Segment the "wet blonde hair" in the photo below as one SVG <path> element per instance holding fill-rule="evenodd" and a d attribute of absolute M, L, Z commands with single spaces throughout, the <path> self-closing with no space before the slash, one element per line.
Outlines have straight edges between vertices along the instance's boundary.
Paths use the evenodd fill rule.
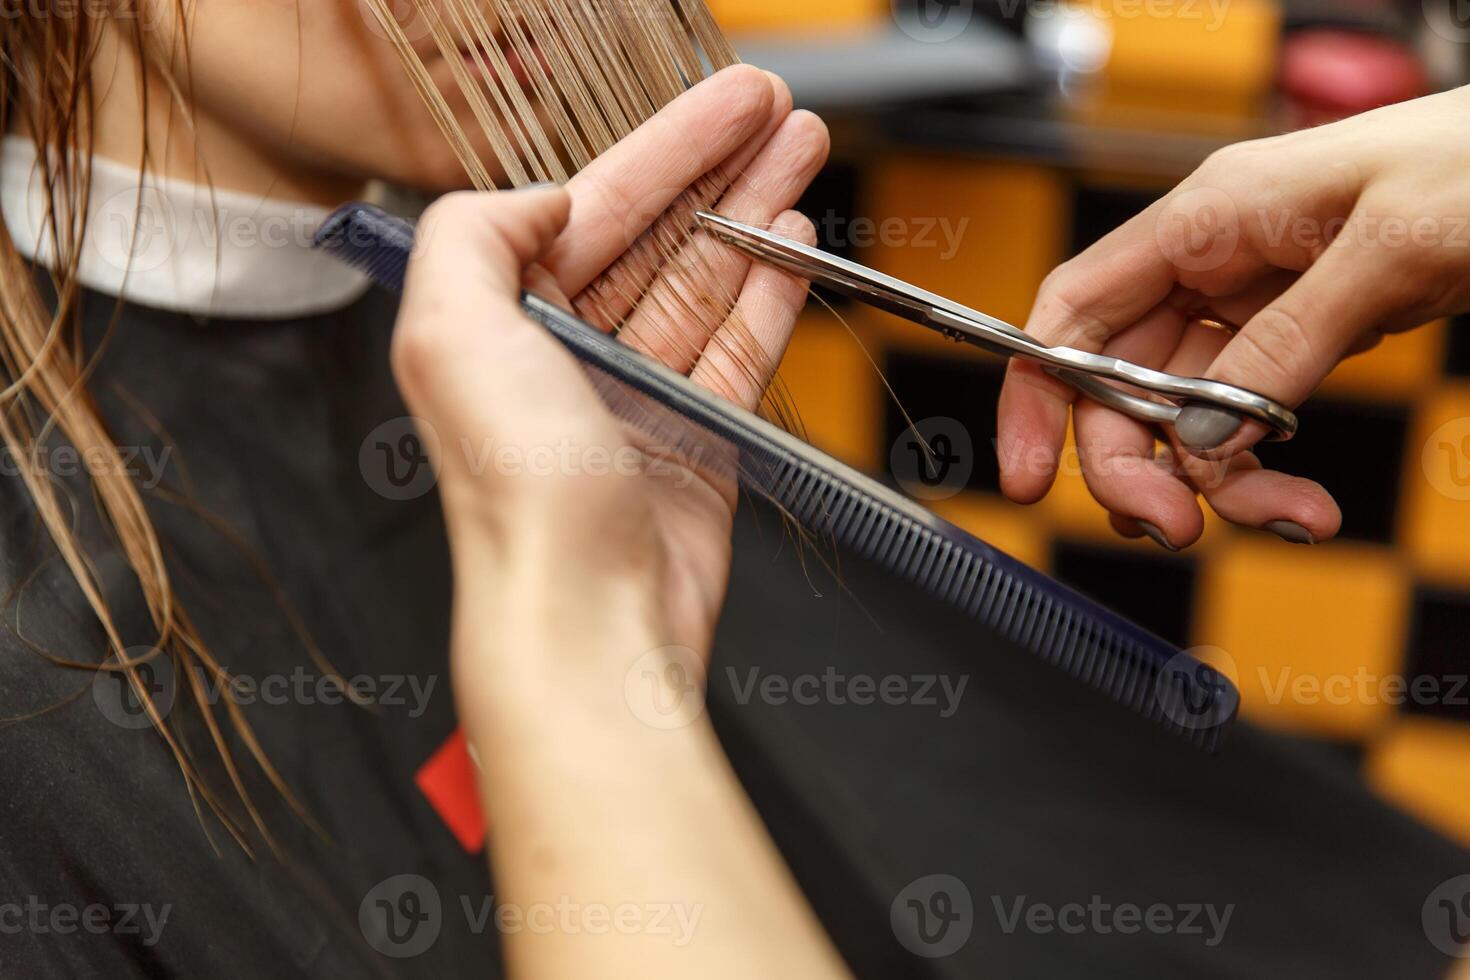
<path fill-rule="evenodd" d="M 174 31 L 175 52 L 150 51 L 140 0 L 93 0 L 45 9 L 33 3 L 0 20 L 4 62 L 0 69 L 0 103 L 4 132 L 22 132 L 36 143 L 39 179 L 47 202 L 43 231 L 55 244 L 49 272 L 54 301 L 44 295 L 37 272 L 0 222 L 0 363 L 8 382 L 0 393 L 0 438 L 14 461 L 41 523 L 105 635 L 107 647 L 98 661 L 41 651 L 52 664 L 74 670 L 125 674 L 138 703 L 174 755 L 197 811 L 211 810 L 240 846 L 251 852 L 249 828 L 253 824 L 267 842 L 272 841 L 246 787 L 229 732 L 303 818 L 308 818 L 266 757 L 237 704 L 223 697 L 223 725 L 206 689 L 227 690 L 232 678 L 210 651 L 174 590 L 156 529 L 146 509 L 140 488 L 121 456 L 87 386 L 92 367 L 82 346 L 79 271 L 90 199 L 95 99 L 93 76 L 104 28 L 113 30 L 151 70 L 139 72 L 140 105 L 149 106 L 150 86 L 164 85 L 185 119 L 190 118 L 189 78 L 177 76 L 169 66 L 188 63 L 187 33 Z M 48 440 L 67 441 L 83 459 L 108 463 L 88 466 L 90 496 L 126 562 L 157 636 L 145 652 L 125 644 L 100 576 L 74 530 L 71 496 L 54 482 L 43 461 Z M 177 686 L 175 697 L 193 699 L 232 790 L 223 792 L 211 785 L 172 722 L 152 702 L 142 670 L 160 657 L 170 660 Z M 182 25 L 186 0 L 157 0 L 171 7 Z M 149 157 L 145 107 L 143 152 L 137 166 L 144 171 Z"/>

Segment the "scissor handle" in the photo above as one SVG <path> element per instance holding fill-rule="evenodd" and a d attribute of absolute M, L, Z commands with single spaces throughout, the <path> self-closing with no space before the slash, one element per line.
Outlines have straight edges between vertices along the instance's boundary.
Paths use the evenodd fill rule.
<path fill-rule="evenodd" d="M 1102 380 L 1081 373 L 1048 366 L 1046 372 L 1063 381 L 1095 401 L 1138 420 L 1170 426 L 1176 421 L 1181 410 L 1180 406 L 1150 399 L 1127 392 Z"/>
<path fill-rule="evenodd" d="M 1285 441 L 1293 438 L 1299 425 L 1296 415 L 1284 406 L 1264 396 L 1230 384 L 1199 378 L 1188 378 L 1149 368 L 1122 359 L 1063 347 L 1048 347 L 1013 326 L 981 313 L 936 307 L 925 317 L 929 326 L 951 337 L 1008 357 L 1020 357 L 1037 363 L 1098 400 L 1142 420 L 1173 425 L 1185 405 L 1203 406 L 1244 419 L 1254 419 L 1267 426 L 1272 440 Z M 1109 381 L 1130 385 L 1169 400 L 1165 403 L 1137 397 L 1114 387 Z"/>

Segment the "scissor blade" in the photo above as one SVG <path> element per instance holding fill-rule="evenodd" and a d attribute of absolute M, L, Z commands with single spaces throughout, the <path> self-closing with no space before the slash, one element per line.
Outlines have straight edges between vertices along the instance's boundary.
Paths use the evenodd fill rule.
<path fill-rule="evenodd" d="M 764 263 L 778 267 L 847 296 L 912 321 L 937 329 L 932 317 L 935 310 L 947 305 L 945 300 L 880 272 L 777 234 L 709 212 L 698 212 L 697 218 L 705 229 L 721 240 L 743 251 Z"/>

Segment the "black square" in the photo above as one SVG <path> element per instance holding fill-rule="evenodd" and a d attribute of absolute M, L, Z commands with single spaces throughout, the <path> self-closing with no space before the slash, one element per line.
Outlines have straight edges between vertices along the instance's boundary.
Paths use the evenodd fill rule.
<path fill-rule="evenodd" d="M 1142 551 L 1059 540 L 1054 544 L 1052 572 L 1057 579 L 1181 648 L 1190 646 L 1196 578 L 1196 563 L 1193 558 L 1161 551 L 1157 555 Z"/>
<path fill-rule="evenodd" d="M 1108 234 L 1152 205 L 1160 196 L 1157 192 L 1079 185 L 1074 188 L 1071 255 L 1079 254 Z"/>
<path fill-rule="evenodd" d="M 796 208 L 816 225 L 819 247 L 850 259 L 857 259 L 854 237 L 853 222 L 860 217 L 858 205 L 861 190 L 860 169 L 853 165 L 834 161 L 825 167 L 804 193 Z"/>
<path fill-rule="evenodd" d="M 1470 636 L 1470 594 L 1422 588 L 1416 591 L 1405 678 L 1407 685 L 1401 710 L 1414 714 L 1446 718 L 1470 724 Z"/>
<path fill-rule="evenodd" d="M 807 189 L 796 208 L 814 223 L 820 248 L 851 260 L 859 260 L 857 243 L 862 241 L 863 228 L 854 223 L 860 220 L 859 209 L 861 177 L 859 168 L 850 164 L 835 162 L 828 164 Z M 847 306 L 852 302 L 844 295 L 821 288 L 822 298 L 834 306 Z"/>
<path fill-rule="evenodd" d="M 1399 405 L 1313 399 L 1298 411 L 1302 430 L 1288 443 L 1261 443 L 1257 453 L 1268 467 L 1320 482 L 1335 498 L 1343 510 L 1342 538 L 1392 544 L 1396 534 L 1403 459 L 1410 416 L 1409 408 Z"/>
<path fill-rule="evenodd" d="M 937 433 L 951 435 L 951 444 L 959 451 L 958 464 L 970 470 L 957 481 L 964 489 L 999 493 L 999 467 L 995 449 L 998 402 L 1005 369 L 1000 364 L 957 352 L 955 357 L 897 351 L 888 352 L 884 372 L 899 402 L 887 401 L 881 458 L 891 464 L 884 467 L 889 476 L 909 479 L 917 473 L 917 462 L 908 460 L 909 446 L 916 439 L 900 408 L 899 403 L 923 436 L 931 442 Z"/>
<path fill-rule="evenodd" d="M 1451 376 L 1461 378 L 1470 378 L 1470 313 L 1453 319 L 1450 324 L 1446 358 L 1446 372 Z"/>

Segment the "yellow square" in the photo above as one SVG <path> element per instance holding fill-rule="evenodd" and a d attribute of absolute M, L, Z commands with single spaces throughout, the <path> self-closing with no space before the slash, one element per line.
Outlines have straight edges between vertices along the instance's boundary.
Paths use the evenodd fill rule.
<path fill-rule="evenodd" d="M 1332 544 L 1308 548 L 1243 535 L 1224 542 L 1201 567 L 1194 643 L 1211 648 L 1210 659 L 1240 685 L 1243 715 L 1271 727 L 1325 737 L 1363 739 L 1394 715 L 1396 685 L 1400 683 L 1409 603 L 1410 581 L 1391 552 L 1363 546 Z"/>
<path fill-rule="evenodd" d="M 1470 846 L 1470 725 L 1416 718 L 1405 718 L 1370 749 L 1365 769 L 1367 778 L 1377 792 L 1396 805 L 1413 814 L 1464 845 Z"/>
<path fill-rule="evenodd" d="M 1073 435 L 1070 430 L 1058 463 L 1056 480 L 1050 493 L 1039 506 L 1040 511 L 1070 535 L 1107 541 L 1125 541 L 1111 529 L 1107 512 L 1091 495 L 1081 471 L 1080 459 Z"/>
<path fill-rule="evenodd" d="M 1070 536 L 1126 547 L 1130 543 L 1112 528 L 1107 511 L 1093 497 L 1082 474 L 1081 461 L 1075 442 L 1075 434 L 1070 431 L 1058 463 L 1058 473 L 1053 489 L 1038 507 L 1049 519 Z M 1204 519 L 1204 530 L 1200 540 L 1185 552 L 1193 557 L 1203 555 L 1231 534 L 1230 526 L 1214 514 L 1200 498 Z M 1132 542 L 1132 546 L 1142 550 L 1157 550 L 1159 546 L 1146 537 Z"/>
<path fill-rule="evenodd" d="M 849 242 L 860 248 L 860 260 L 894 276 L 1020 326 L 1025 323 L 1042 280 L 1062 258 L 1065 245 L 1063 230 L 1069 226 L 1070 191 L 1059 172 L 1044 167 L 938 155 L 897 155 L 879 161 L 871 170 L 866 213 L 876 217 L 855 219 L 846 231 Z M 906 337 L 919 328 L 906 324 L 899 327 Z"/>
<path fill-rule="evenodd" d="M 1205 17 L 1190 13 L 1193 5 L 1181 0 L 1143 5 L 1115 0 L 1091 5 L 1092 10 L 1105 18 L 1113 41 L 1104 74 L 1111 96 L 1156 105 L 1186 107 L 1195 112 L 1247 112 L 1268 92 L 1277 72 L 1281 25 L 1280 4 L 1270 0 L 1233 0 Z"/>
<path fill-rule="evenodd" d="M 982 493 L 966 492 L 946 500 L 927 503 L 933 512 L 1007 554 L 1037 569 L 1046 570 L 1050 562 L 1049 537 L 1045 523 L 1037 512 L 1015 506 L 998 497 Z"/>
<path fill-rule="evenodd" d="M 855 337 L 827 311 L 811 311 L 802 316 L 780 370 L 780 380 L 790 395 L 812 444 L 850 465 L 869 472 L 879 472 L 887 462 L 878 458 L 882 424 L 880 395 L 884 391 L 878 370 L 863 351 L 865 345 L 875 359 L 880 355 L 871 337 L 864 337 L 860 329 Z"/>
<path fill-rule="evenodd" d="M 1470 386 L 1440 388 L 1419 408 L 1405 451 L 1405 490 L 1401 524 L 1404 544 L 1422 577 L 1470 584 Z"/>
<path fill-rule="evenodd" d="M 796 4 L 788 0 L 711 0 L 710 8 L 720 26 L 727 31 L 733 32 L 796 28 L 821 28 L 825 30 L 841 26 L 876 26 L 882 23 L 889 9 L 885 0 L 809 0 Z"/>
<path fill-rule="evenodd" d="M 1424 388 L 1426 379 L 1438 377 L 1441 373 L 1447 327 L 1444 320 L 1417 330 L 1387 337 L 1381 345 L 1368 353 L 1346 360 L 1326 379 L 1321 390 L 1325 394 L 1379 398 L 1415 398 Z"/>

